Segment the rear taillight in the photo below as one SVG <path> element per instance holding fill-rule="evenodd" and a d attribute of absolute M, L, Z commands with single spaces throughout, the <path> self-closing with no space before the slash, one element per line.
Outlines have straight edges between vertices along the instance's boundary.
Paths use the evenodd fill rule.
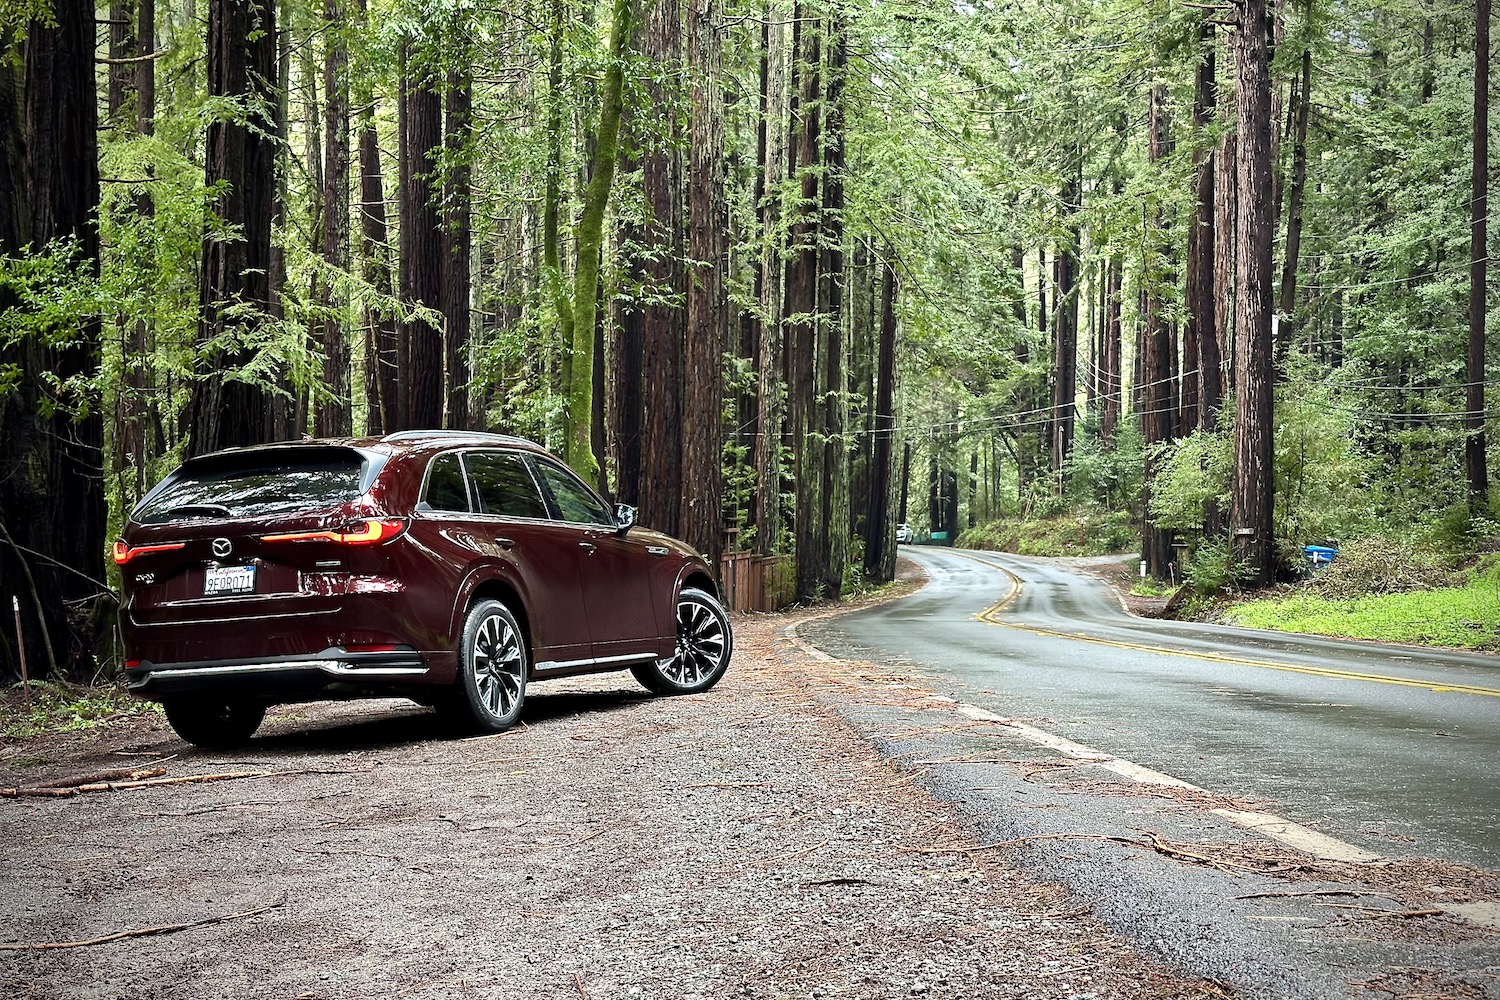
<path fill-rule="evenodd" d="M 139 659 L 127 659 L 125 662 L 125 669 L 133 669 L 139 666 L 143 662 Z"/>
<path fill-rule="evenodd" d="M 386 542 L 400 534 L 405 529 L 405 521 L 369 519 L 346 527 L 341 530 L 325 530 L 267 535 L 261 537 L 262 542 L 283 542 L 321 541 L 350 545 L 376 545 Z"/>
<path fill-rule="evenodd" d="M 153 553 L 180 550 L 185 548 L 185 543 L 172 543 L 131 547 L 122 540 L 117 540 L 114 544 L 112 554 L 114 562 L 118 565 L 124 565 L 139 556 Z"/>

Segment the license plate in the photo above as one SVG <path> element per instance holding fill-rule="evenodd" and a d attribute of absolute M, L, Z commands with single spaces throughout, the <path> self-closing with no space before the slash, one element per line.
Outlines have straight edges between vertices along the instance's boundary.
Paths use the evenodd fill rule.
<path fill-rule="evenodd" d="M 255 585 L 255 565 L 225 567 L 211 566 L 206 568 L 204 592 L 206 596 L 240 593 L 253 593 Z"/>

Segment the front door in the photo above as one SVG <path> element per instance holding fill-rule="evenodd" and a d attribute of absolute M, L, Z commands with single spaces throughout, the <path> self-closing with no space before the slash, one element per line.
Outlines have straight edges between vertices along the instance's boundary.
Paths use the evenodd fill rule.
<path fill-rule="evenodd" d="M 594 657 L 600 661 L 658 653 L 660 631 L 650 585 L 651 556 L 645 551 L 645 543 L 618 533 L 611 509 L 568 470 L 546 458 L 537 457 L 533 459 L 540 480 L 554 507 L 554 515 L 571 531 L 576 550 Z"/>

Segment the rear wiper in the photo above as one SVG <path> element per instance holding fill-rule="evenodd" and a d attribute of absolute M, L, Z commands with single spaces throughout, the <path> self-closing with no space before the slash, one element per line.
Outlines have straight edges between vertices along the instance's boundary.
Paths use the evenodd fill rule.
<path fill-rule="evenodd" d="M 157 516 L 163 520 L 184 516 L 220 516 L 227 517 L 233 514 L 228 507 L 219 504 L 207 503 L 199 503 L 195 504 L 188 504 L 168 509 Z"/>

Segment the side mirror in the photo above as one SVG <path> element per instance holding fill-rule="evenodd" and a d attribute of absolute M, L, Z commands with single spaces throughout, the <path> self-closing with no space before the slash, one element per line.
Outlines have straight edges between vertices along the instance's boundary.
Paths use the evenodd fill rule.
<path fill-rule="evenodd" d="M 615 507 L 615 517 L 618 534 L 623 535 L 636 523 L 637 512 L 635 507 L 622 503 L 617 503 Z"/>

